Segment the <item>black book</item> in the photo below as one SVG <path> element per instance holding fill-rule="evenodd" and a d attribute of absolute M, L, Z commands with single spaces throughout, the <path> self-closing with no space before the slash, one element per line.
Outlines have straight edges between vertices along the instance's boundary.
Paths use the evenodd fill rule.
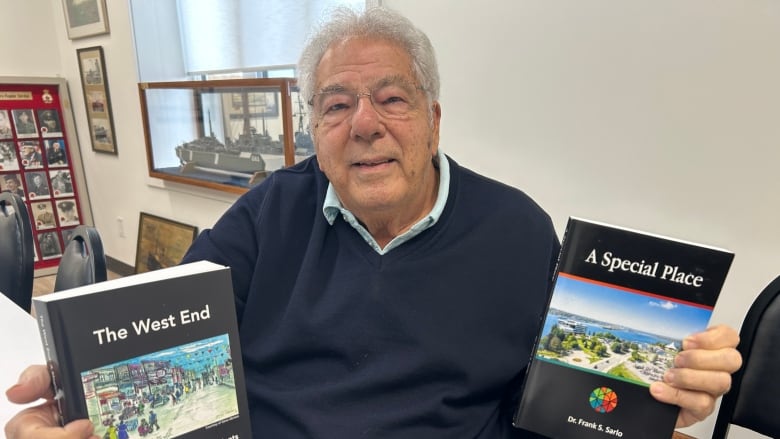
<path fill-rule="evenodd" d="M 251 438 L 251 432 L 231 278 L 230 268 L 207 262 L 197 262 L 98 283 L 34 298 L 33 304 L 62 422 L 85 418 L 91 419 L 97 436 L 123 437 L 120 431 L 127 431 L 130 437 L 157 436 L 172 438 Z"/>
<path fill-rule="evenodd" d="M 522 396 L 514 421 L 515 426 L 553 438 L 602 439 L 612 437 L 627 439 L 671 438 L 680 408 L 659 402 L 650 395 L 649 384 L 660 380 L 681 348 L 685 336 L 706 328 L 734 256 L 729 251 L 605 224 L 570 217 L 564 236 L 549 303 L 526 376 Z"/>

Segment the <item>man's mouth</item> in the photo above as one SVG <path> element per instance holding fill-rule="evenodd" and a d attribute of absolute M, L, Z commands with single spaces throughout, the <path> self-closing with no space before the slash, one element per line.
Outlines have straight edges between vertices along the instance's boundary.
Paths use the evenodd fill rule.
<path fill-rule="evenodd" d="M 384 160 L 376 161 L 358 162 L 354 164 L 355 166 L 368 167 L 372 167 L 390 163 L 394 161 L 393 159 L 386 159 Z"/>

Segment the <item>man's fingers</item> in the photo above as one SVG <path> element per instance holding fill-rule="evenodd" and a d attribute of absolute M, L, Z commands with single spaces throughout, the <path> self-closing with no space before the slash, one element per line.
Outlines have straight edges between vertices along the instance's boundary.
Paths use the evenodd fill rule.
<path fill-rule="evenodd" d="M 692 334 L 683 340 L 683 350 L 696 349 L 709 349 L 736 348 L 739 342 L 739 335 L 732 327 L 722 324 L 712 326 L 701 332 Z"/>
<path fill-rule="evenodd" d="M 689 369 L 701 371 L 712 371 L 721 372 L 729 375 L 737 371 L 742 365 L 742 358 L 739 352 L 733 348 L 724 348 L 715 350 L 692 350 L 682 351 L 677 354 L 674 360 L 675 369 Z"/>
<path fill-rule="evenodd" d="M 677 428 L 685 427 L 691 425 L 704 419 L 714 411 L 715 403 L 716 399 L 710 394 L 706 392 L 701 392 L 679 389 L 662 382 L 656 382 L 651 384 L 650 389 L 651 394 L 658 400 L 666 403 L 680 406 L 681 408 L 676 425 Z"/>
<path fill-rule="evenodd" d="M 704 392 L 717 397 L 727 392 L 731 386 L 731 374 L 723 371 L 709 370 L 698 370 L 682 368 L 668 369 L 664 376 L 665 383 L 678 389 L 684 389 L 696 392 Z"/>
<path fill-rule="evenodd" d="M 80 420 L 69 423 L 65 428 L 60 427 L 57 421 L 56 406 L 52 403 L 45 403 L 38 406 L 24 409 L 12 418 L 5 426 L 5 434 L 8 439 L 36 438 L 57 439 L 81 439 L 96 438 L 93 434 L 94 428 L 90 420 Z"/>
<path fill-rule="evenodd" d="M 33 402 L 41 398 L 49 399 L 53 397 L 53 392 L 50 385 L 50 378 L 46 366 L 40 365 L 36 365 L 27 367 L 21 374 L 17 384 L 6 390 L 6 395 L 9 401 L 21 404 Z"/>
<path fill-rule="evenodd" d="M 67 438 L 92 439 L 99 439 L 97 435 L 93 435 L 94 429 L 92 422 L 86 419 L 82 419 L 71 422 L 65 425 L 64 430 L 69 434 Z"/>

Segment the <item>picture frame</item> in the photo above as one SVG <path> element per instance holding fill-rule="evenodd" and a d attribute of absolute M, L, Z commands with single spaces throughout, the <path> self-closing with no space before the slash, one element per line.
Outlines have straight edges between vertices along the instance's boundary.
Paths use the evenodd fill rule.
<path fill-rule="evenodd" d="M 105 0 L 62 0 L 63 11 L 65 16 L 65 21 L 68 37 L 71 40 L 109 33 L 109 25 Z"/>
<path fill-rule="evenodd" d="M 244 90 L 243 92 L 233 93 L 225 96 L 229 97 L 229 117 L 232 119 L 242 119 L 247 116 L 254 118 L 274 118 L 279 116 L 279 109 L 278 94 L 273 92 L 256 91 L 250 92 Z"/>
<path fill-rule="evenodd" d="M 77 49 L 77 54 L 84 101 L 87 114 L 91 142 L 93 151 L 110 154 L 118 155 L 107 77 L 103 50 L 101 46 L 90 47 Z"/>
<path fill-rule="evenodd" d="M 57 274 L 62 256 L 51 242 L 57 240 L 60 250 L 64 249 L 68 232 L 78 225 L 94 225 L 93 216 L 82 159 L 84 149 L 78 139 L 73 108 L 79 106 L 80 98 L 73 100 L 72 82 L 60 77 L 44 77 L 0 76 L 0 165 L 0 190 L 13 192 L 22 198 L 30 215 L 30 225 L 34 235 L 33 244 L 37 258 L 34 262 L 35 277 Z M 24 119 L 19 111 L 28 112 L 28 119 L 34 121 L 35 135 L 29 134 L 30 129 L 16 124 Z M 41 185 L 33 187 L 36 183 L 36 176 Z"/>
<path fill-rule="evenodd" d="M 135 273 L 142 273 L 172 266 L 179 263 L 198 233 L 197 227 L 144 212 L 140 212 L 135 267 Z"/>

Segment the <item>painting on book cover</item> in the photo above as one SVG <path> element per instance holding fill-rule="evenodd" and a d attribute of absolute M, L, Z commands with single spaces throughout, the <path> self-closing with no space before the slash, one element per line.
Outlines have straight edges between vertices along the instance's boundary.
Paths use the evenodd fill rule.
<path fill-rule="evenodd" d="M 159 430 L 165 437 L 178 437 L 186 433 L 222 423 L 238 417 L 239 412 L 229 339 L 227 334 L 184 344 L 81 372 L 81 377 L 89 417 L 95 427 L 95 434 L 101 437 L 119 437 L 154 436 Z M 143 325 L 143 321 L 134 324 Z"/>
<path fill-rule="evenodd" d="M 655 381 L 661 380 L 665 371 L 672 366 L 674 357 L 681 350 L 683 337 L 706 328 L 713 308 L 703 305 L 678 301 L 665 296 L 623 288 L 560 273 L 555 286 L 535 356 L 544 361 L 646 386 Z"/>

